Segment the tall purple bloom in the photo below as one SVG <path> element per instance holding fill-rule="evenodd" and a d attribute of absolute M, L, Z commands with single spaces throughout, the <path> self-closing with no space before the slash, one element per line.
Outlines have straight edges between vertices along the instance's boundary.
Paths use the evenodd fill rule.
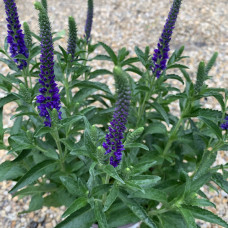
<path fill-rule="evenodd" d="M 162 71 L 166 69 L 166 65 L 168 58 L 168 53 L 170 49 L 169 46 L 169 42 L 170 42 L 174 27 L 179 11 L 181 5 L 181 1 L 183 0 L 174 0 L 174 1 L 169 13 L 168 18 L 165 25 L 161 36 L 157 45 L 157 47 L 154 51 L 153 57 L 152 58 L 153 64 L 151 67 L 152 70 L 154 74 L 158 79 L 161 75 Z"/>
<path fill-rule="evenodd" d="M 16 4 L 14 0 L 4 0 L 5 6 L 5 10 L 7 17 L 6 19 L 8 23 L 7 25 L 8 31 L 7 42 L 9 43 L 11 56 L 13 58 L 19 69 L 22 69 L 27 66 L 27 64 L 26 60 L 17 59 L 14 57 L 19 54 L 23 54 L 27 59 L 29 55 L 28 50 L 25 44 L 24 35 L 22 31 L 17 10 L 17 8 Z"/>
<path fill-rule="evenodd" d="M 40 112 L 39 113 L 41 117 L 46 117 L 44 122 L 45 126 L 51 127 L 51 121 L 50 110 L 56 109 L 58 112 L 59 119 L 61 119 L 60 104 L 60 99 L 59 90 L 55 81 L 54 68 L 54 52 L 52 36 L 51 31 L 51 27 L 47 13 L 44 7 L 40 3 L 36 2 L 35 6 L 39 11 L 39 24 L 40 28 L 41 46 L 41 50 L 40 63 L 41 61 L 40 70 L 40 77 L 39 81 L 42 86 L 39 90 L 41 94 L 37 96 L 37 103 L 39 103 L 38 108 Z"/>
<path fill-rule="evenodd" d="M 126 129 L 126 126 L 128 114 L 130 106 L 131 92 L 129 86 L 128 78 L 127 78 L 126 74 L 121 68 L 116 66 L 114 69 L 114 73 L 117 91 L 118 96 L 112 121 L 110 123 L 111 126 L 109 126 L 109 132 L 106 136 L 106 142 L 103 143 L 103 146 L 106 151 L 105 154 L 109 154 L 111 153 L 110 159 L 110 163 L 113 167 L 117 167 L 119 164 L 122 158 L 122 151 L 124 150 L 124 146 L 122 142 L 123 137 L 124 138 L 123 134 Z"/>
<path fill-rule="evenodd" d="M 87 18 L 86 20 L 85 31 L 85 35 L 87 43 L 88 43 L 89 39 L 90 39 L 92 26 L 93 20 L 93 0 L 88 0 Z"/>
<path fill-rule="evenodd" d="M 225 117 L 225 122 L 220 125 L 220 127 L 224 130 L 228 130 L 228 116 Z"/>

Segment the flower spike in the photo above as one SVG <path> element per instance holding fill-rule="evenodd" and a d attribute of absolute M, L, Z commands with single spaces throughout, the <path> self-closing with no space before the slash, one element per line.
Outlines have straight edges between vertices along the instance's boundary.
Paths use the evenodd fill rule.
<path fill-rule="evenodd" d="M 124 146 L 122 142 L 123 136 L 123 134 L 126 129 L 128 114 L 130 107 L 131 93 L 127 76 L 126 74 L 120 67 L 116 66 L 114 69 L 114 74 L 116 86 L 116 88 L 118 96 L 117 101 L 115 105 L 115 109 L 112 120 L 109 127 L 109 132 L 106 136 L 106 142 L 103 143 L 103 146 L 106 151 L 105 154 L 107 154 L 111 153 L 110 162 L 110 163 L 113 167 L 117 167 L 122 159 L 122 151 L 124 150 Z"/>
<path fill-rule="evenodd" d="M 85 28 L 85 35 L 87 43 L 88 43 L 91 35 L 91 32 L 93 20 L 93 0 L 88 0 L 88 5 L 87 16 Z"/>
<path fill-rule="evenodd" d="M 42 4 L 36 1 L 35 7 L 39 12 L 39 24 L 40 28 L 41 46 L 41 50 L 40 63 L 41 61 L 40 70 L 40 77 L 39 81 L 42 86 L 39 90 L 41 94 L 36 97 L 39 105 L 38 107 L 40 116 L 45 118 L 44 122 L 45 126 L 51 127 L 51 111 L 55 108 L 58 112 L 58 116 L 61 120 L 60 103 L 60 99 L 59 90 L 55 81 L 54 68 L 54 53 L 53 42 L 52 38 L 51 27 L 47 13 L 46 9 L 42 5 Z"/>
<path fill-rule="evenodd" d="M 75 55 L 76 46 L 77 38 L 77 28 L 76 23 L 73 17 L 69 17 L 68 23 L 69 29 L 68 48 L 67 46 L 68 55 L 69 54 L 71 54 L 72 58 L 72 60 L 74 59 Z"/>
<path fill-rule="evenodd" d="M 27 47 L 30 48 L 32 47 L 32 38 L 30 29 L 29 25 L 25 22 L 24 21 L 23 25 L 25 36 L 25 42 Z"/>
<path fill-rule="evenodd" d="M 28 55 L 28 50 L 25 44 L 24 36 L 19 19 L 17 8 L 15 1 L 16 0 L 4 0 L 5 6 L 5 10 L 7 17 L 6 19 L 8 23 L 7 25 L 8 31 L 7 41 L 10 46 L 10 51 L 12 59 L 13 58 L 19 69 L 22 69 L 27 66 L 27 64 L 26 60 L 23 60 L 15 58 L 17 55 L 21 54 L 28 58 L 29 54 Z"/>
<path fill-rule="evenodd" d="M 161 36 L 157 45 L 157 47 L 154 51 L 153 57 L 152 58 L 153 64 L 151 67 L 152 70 L 155 76 L 158 78 L 161 76 L 162 70 L 163 72 L 166 68 L 166 64 L 168 59 L 168 53 L 170 49 L 169 46 L 169 42 L 170 42 L 173 31 L 177 17 L 180 9 L 181 3 L 182 0 L 174 0 L 173 4 L 171 8 L 165 25 Z"/>

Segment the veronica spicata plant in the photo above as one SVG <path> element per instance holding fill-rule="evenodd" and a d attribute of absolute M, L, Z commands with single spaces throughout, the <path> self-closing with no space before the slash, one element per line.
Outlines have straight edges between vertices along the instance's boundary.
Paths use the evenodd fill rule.
<path fill-rule="evenodd" d="M 211 88 L 206 84 L 210 78 L 209 73 L 216 61 L 218 53 L 215 53 L 207 63 L 200 62 L 197 70 L 192 79 L 188 72 L 188 67 L 182 64 L 184 46 L 177 49 L 168 58 L 169 44 L 180 7 L 181 0 L 174 0 L 157 48 L 152 53 L 149 47 L 142 49 L 135 47 L 136 57 L 129 57 L 129 52 L 125 47 L 115 53 L 111 47 L 102 42 L 93 43 L 90 37 L 93 14 L 93 1 L 88 1 L 88 8 L 86 37 L 77 37 L 77 28 L 73 17 L 69 17 L 68 27 L 69 31 L 68 42 L 57 49 L 55 42 L 63 37 L 62 33 L 52 33 L 48 13 L 47 0 L 34 3 L 39 15 L 40 35 L 35 34 L 24 22 L 24 37 L 15 33 L 23 34 L 19 27 L 13 23 L 19 23 L 15 1 L 5 1 L 7 18 L 13 16 L 14 20 L 8 19 L 13 33 L 0 50 L 2 56 L 0 60 L 8 65 L 10 72 L 6 75 L 0 74 L 0 87 L 6 94 L 0 101 L 0 149 L 7 151 L 11 158 L 0 164 L 0 181 L 11 180 L 16 183 L 10 191 L 13 197 L 30 197 L 29 209 L 20 213 L 28 213 L 45 207 L 66 207 L 56 228 L 90 228 L 94 223 L 103 228 L 114 228 L 134 223 L 143 228 L 190 228 L 199 227 L 198 219 L 228 228 L 228 223 L 209 210 L 215 206 L 204 191 L 205 187 L 228 193 L 227 171 L 228 165 L 214 165 L 218 151 L 228 150 L 227 131 L 227 108 L 228 92 L 226 88 Z M 12 127 L 4 127 L 3 122 L 3 108 L 12 101 L 17 110 L 10 117 L 14 122 Z M 219 110 L 205 108 L 201 98 L 214 97 L 220 106 Z M 115 91 L 111 91 L 107 84 L 98 81 L 97 76 L 109 75 L 116 87 Z M 93 67 L 95 61 L 110 61 L 113 65 L 113 70 Z M 24 40 L 23 47 L 27 47 L 27 54 L 20 52 L 21 38 Z M 97 47 L 102 47 L 106 53 L 101 55 L 94 52 Z M 12 43 L 17 53 L 11 57 Z M 141 79 L 134 79 L 133 74 L 137 74 Z M 179 104 L 178 110 L 173 110 L 174 105 Z M 178 82 L 172 86 L 169 80 Z M 24 70 L 18 69 L 21 63 Z M 176 70 L 174 75 L 171 69 Z"/>

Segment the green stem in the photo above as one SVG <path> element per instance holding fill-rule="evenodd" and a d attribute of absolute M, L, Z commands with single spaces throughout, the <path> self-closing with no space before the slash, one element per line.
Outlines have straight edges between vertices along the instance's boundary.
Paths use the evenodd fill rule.
<path fill-rule="evenodd" d="M 64 156 L 60 142 L 59 134 L 57 129 L 55 129 L 55 130 L 52 134 L 53 137 L 55 141 L 59 152 L 60 162 L 61 167 L 63 172 L 65 172 L 64 160 Z"/>
<path fill-rule="evenodd" d="M 25 71 L 27 71 L 23 69 L 22 74 L 23 75 L 26 87 L 27 89 L 28 87 L 27 75 Z"/>
<path fill-rule="evenodd" d="M 66 71 L 65 84 L 66 96 L 67 106 L 71 105 L 70 104 L 70 100 L 71 100 L 70 96 L 69 85 L 68 78 L 70 77 L 69 68 L 70 68 L 69 64 L 67 64 Z"/>
<path fill-rule="evenodd" d="M 139 124 L 142 118 L 142 116 L 145 111 L 146 102 L 148 101 L 153 93 L 153 88 L 155 80 L 155 77 L 150 75 L 148 71 L 146 73 L 149 78 L 150 79 L 152 76 L 152 80 L 153 81 L 149 80 L 149 91 L 147 92 L 146 93 L 146 94 L 143 101 L 141 108 L 139 107 L 138 115 L 138 119 L 137 122 L 136 127 L 139 127 Z"/>
<path fill-rule="evenodd" d="M 182 122 L 183 118 L 181 117 L 178 121 L 173 130 L 171 130 L 171 134 L 169 138 L 165 148 L 163 152 L 163 155 L 164 157 L 167 153 L 172 144 L 173 141 Z"/>
<path fill-rule="evenodd" d="M 191 106 L 191 98 L 187 100 L 186 107 L 182 114 L 181 115 L 181 116 L 174 128 L 171 131 L 171 133 L 165 148 L 163 152 L 163 157 L 165 157 L 165 156 L 169 150 L 171 146 L 173 141 L 175 138 L 181 124 L 184 118 L 184 117 L 189 110 Z"/>
<path fill-rule="evenodd" d="M 110 179 L 110 177 L 107 173 L 106 176 L 104 184 L 108 184 Z M 107 193 L 105 193 L 102 198 L 103 205 L 105 202 L 107 197 Z"/>

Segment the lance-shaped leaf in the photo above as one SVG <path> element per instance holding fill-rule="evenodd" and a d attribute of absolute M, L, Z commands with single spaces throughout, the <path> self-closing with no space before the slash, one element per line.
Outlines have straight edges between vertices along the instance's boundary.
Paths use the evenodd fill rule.
<path fill-rule="evenodd" d="M 10 193 L 14 193 L 15 192 L 19 189 L 24 187 L 25 186 L 30 184 L 38 179 L 38 178 L 47 173 L 47 171 L 49 171 L 54 168 L 56 164 L 57 164 L 55 160 L 47 160 L 40 163 L 39 163 L 29 170 L 17 183 L 10 191 Z"/>

